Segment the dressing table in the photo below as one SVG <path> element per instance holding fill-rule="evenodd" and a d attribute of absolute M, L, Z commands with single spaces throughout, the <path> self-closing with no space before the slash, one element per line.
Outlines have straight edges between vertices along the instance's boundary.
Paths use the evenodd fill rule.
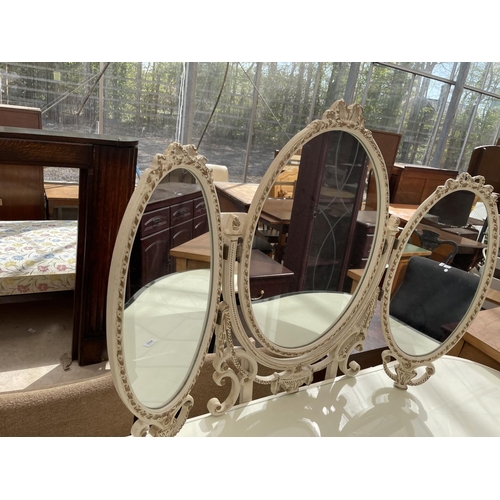
<path fill-rule="evenodd" d="M 400 232 L 398 218 L 389 214 L 389 182 L 382 155 L 370 131 L 365 128 L 361 106 L 340 100 L 291 139 L 277 154 L 244 210 L 223 212 L 207 161 L 193 146 L 174 143 L 154 157 L 151 168 L 142 175 L 123 218 L 115 247 L 108 284 L 107 338 L 110 364 L 115 386 L 124 403 L 137 418 L 131 430 L 133 436 L 368 435 L 500 435 L 500 373 L 470 361 L 447 356 L 460 341 L 483 305 L 494 273 L 499 240 L 496 196 L 482 177 L 464 173 L 446 181 L 421 203 Z M 200 269 L 164 270 L 164 275 L 148 281 L 128 299 L 130 269 L 134 269 L 134 248 L 147 207 L 159 186 L 169 185 L 179 169 L 197 185 L 205 204 L 208 230 L 205 242 L 207 256 Z M 417 256 L 411 258 L 400 288 L 395 288 L 411 235 L 436 203 L 458 191 L 471 191 L 485 206 L 488 222 L 485 255 L 477 275 Z M 268 203 L 280 203 L 271 197 L 278 178 L 300 150 L 300 164 L 282 260 L 276 259 L 293 273 L 289 288 L 269 295 L 259 294 L 255 284 L 257 265 L 253 256 L 254 238 Z M 373 228 L 369 253 L 354 290 L 348 281 L 356 223 L 365 206 L 368 175 L 374 201 L 370 205 Z M 212 378 L 217 385 L 227 384 L 229 392 L 225 400 L 208 399 L 206 415 L 188 419 L 193 403 L 192 391 L 200 374 L 210 343 L 215 346 Z M 447 296 L 446 315 L 438 315 L 432 289 L 424 297 L 432 310 L 423 310 L 424 298 L 407 305 L 399 290 L 408 290 L 409 276 L 421 275 L 415 269 L 428 269 L 426 276 L 442 294 L 453 278 L 454 288 Z M 363 350 L 369 325 L 377 309 L 387 348 L 382 352 L 379 366 L 363 370 L 351 357 L 352 352 Z M 253 401 L 253 386 L 268 385 L 273 396 Z M 431 331 L 414 319 L 433 318 Z M 316 383 L 318 373 L 325 373 L 325 381 Z"/>
<path fill-rule="evenodd" d="M 468 360 L 446 356 L 435 362 L 439 376 L 432 377 L 422 386 L 405 392 L 393 387 L 381 366 L 365 369 L 353 377 L 344 376 L 300 388 L 296 394 L 282 393 L 235 406 L 223 416 L 199 416 L 188 420 L 178 434 L 179 437 L 407 437 L 459 437 L 474 436 L 481 437 L 500 436 L 500 372 Z"/>

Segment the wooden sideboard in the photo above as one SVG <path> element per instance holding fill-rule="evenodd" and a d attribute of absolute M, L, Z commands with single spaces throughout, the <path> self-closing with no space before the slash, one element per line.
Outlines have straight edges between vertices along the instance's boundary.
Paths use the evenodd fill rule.
<path fill-rule="evenodd" d="M 170 258 L 170 249 L 187 242 L 209 230 L 206 205 L 201 189 L 197 184 L 178 182 L 165 182 L 158 186 L 152 196 L 143 215 L 133 249 L 130 269 L 131 288 L 130 292 L 133 294 L 145 285 L 158 278 L 176 271 L 175 266 L 175 259 Z"/>
<path fill-rule="evenodd" d="M 134 188 L 138 147 L 138 140 L 130 138 L 68 133 L 5 127 L 0 127 L 0 170 L 6 165 L 35 166 L 70 167 L 79 169 L 78 235 L 76 278 L 74 297 L 74 315 L 72 356 L 82 366 L 107 360 L 106 327 L 106 311 L 108 276 L 113 249 L 121 220 Z"/>
<path fill-rule="evenodd" d="M 398 204 L 420 205 L 427 197 L 431 195 L 438 186 L 442 185 L 450 178 L 456 178 L 458 171 L 439 169 L 427 166 L 411 165 L 400 163 L 396 163 L 392 169 L 389 181 L 390 185 L 390 202 Z"/>

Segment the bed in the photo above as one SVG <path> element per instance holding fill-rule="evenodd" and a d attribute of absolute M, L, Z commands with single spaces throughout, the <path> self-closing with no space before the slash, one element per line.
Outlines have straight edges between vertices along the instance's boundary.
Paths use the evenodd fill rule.
<path fill-rule="evenodd" d="M 0 221 L 0 297 L 49 292 L 54 292 L 74 290 L 76 271 L 77 221 L 53 220 L 39 220 L 37 221 Z"/>

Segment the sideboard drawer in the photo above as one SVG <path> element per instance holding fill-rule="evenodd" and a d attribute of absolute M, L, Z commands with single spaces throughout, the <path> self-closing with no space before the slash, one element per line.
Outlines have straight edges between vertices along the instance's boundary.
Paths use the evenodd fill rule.
<path fill-rule="evenodd" d="M 175 205 L 171 206 L 171 218 L 170 222 L 172 227 L 185 222 L 193 220 L 193 201 L 191 200 Z"/>
<path fill-rule="evenodd" d="M 170 207 L 160 209 L 147 213 L 145 213 L 142 218 L 139 231 L 139 237 L 144 237 L 155 233 L 163 230 L 170 227 Z"/>
<path fill-rule="evenodd" d="M 207 213 L 206 203 L 204 198 L 202 197 L 194 200 L 194 217 L 198 217 Z"/>
<path fill-rule="evenodd" d="M 209 231 L 209 226 L 208 219 L 206 215 L 203 215 L 194 219 L 193 220 L 193 237 L 196 237 Z"/>

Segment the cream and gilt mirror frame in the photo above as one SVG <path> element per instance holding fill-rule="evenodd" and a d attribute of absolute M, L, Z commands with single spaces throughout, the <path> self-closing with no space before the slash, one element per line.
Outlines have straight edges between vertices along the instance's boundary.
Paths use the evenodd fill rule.
<path fill-rule="evenodd" d="M 390 257 L 387 272 L 383 286 L 383 296 L 381 302 L 381 318 L 383 331 L 388 347 L 382 354 L 384 370 L 394 382 L 394 386 L 401 389 L 422 384 L 435 373 L 433 362 L 448 352 L 458 343 L 481 308 L 484 302 L 494 274 L 499 245 L 497 195 L 493 193 L 493 186 L 485 184 L 485 179 L 481 176 L 472 177 L 466 172 L 458 175 L 456 179 L 449 179 L 422 203 L 405 226 L 399 237 L 396 241 L 397 245 Z M 392 286 L 401 257 L 406 244 L 414 231 L 432 207 L 446 196 L 459 190 L 470 191 L 476 195 L 476 200 L 482 202 L 486 208 L 487 218 L 487 248 L 476 292 L 466 313 L 448 338 L 436 349 L 431 352 L 420 355 L 410 355 L 403 351 L 392 335 L 389 317 Z"/>
<path fill-rule="evenodd" d="M 118 234 L 112 259 L 108 287 L 107 326 L 107 339 L 109 359 L 115 387 L 124 403 L 137 418 L 132 428 L 132 436 L 172 436 L 178 433 L 188 415 L 194 400 L 189 394 L 200 372 L 215 326 L 221 292 L 222 272 L 222 258 L 221 217 L 211 171 L 206 165 L 206 158 L 197 154 L 195 146 L 183 146 L 174 142 L 163 153 L 155 156 L 151 167 L 143 173 L 126 209 Z M 134 393 L 130 377 L 133 367 L 127 365 L 124 350 L 124 317 L 127 282 L 133 245 L 144 211 L 156 188 L 165 177 L 177 169 L 182 169 L 191 173 L 200 186 L 207 204 L 207 213 L 211 237 L 211 281 L 205 321 L 205 329 L 200 334 L 200 341 L 190 369 L 176 394 L 158 409 L 145 406 Z M 160 381 L 150 379 L 149 383 L 154 384 Z"/>
<path fill-rule="evenodd" d="M 209 404 L 209 411 L 215 415 L 224 413 L 234 405 L 238 398 L 240 403 L 250 400 L 253 383 L 269 385 L 273 394 L 283 391 L 294 392 L 302 385 L 311 384 L 314 372 L 327 368 L 327 378 L 335 377 L 338 369 L 352 377 L 360 370 L 356 362 L 347 363 L 353 349 L 362 350 L 369 324 L 374 312 L 380 290 L 379 286 L 397 230 L 397 218 L 388 216 L 389 192 L 387 172 L 382 155 L 370 131 L 364 127 L 365 120 L 359 104 L 348 105 L 341 99 L 335 102 L 323 115 L 321 119 L 315 120 L 292 138 L 279 152 L 259 185 L 248 213 L 223 214 L 223 235 L 225 251 L 222 290 L 224 300 L 220 303 L 219 322 L 216 331 L 216 351 L 214 380 L 220 384 L 225 377 L 231 380 L 231 393 L 223 403 L 213 398 Z M 377 220 L 370 260 L 356 290 L 344 311 L 318 339 L 309 344 L 296 348 L 284 348 L 268 340 L 262 332 L 252 312 L 249 281 L 250 277 L 249 267 L 253 236 L 264 204 L 277 177 L 297 150 L 314 137 L 329 131 L 341 131 L 353 135 L 365 150 L 377 184 Z M 259 364 L 275 370 L 272 375 L 262 376 L 257 373 Z M 236 371 L 228 367 L 228 361 L 232 361 Z"/>

